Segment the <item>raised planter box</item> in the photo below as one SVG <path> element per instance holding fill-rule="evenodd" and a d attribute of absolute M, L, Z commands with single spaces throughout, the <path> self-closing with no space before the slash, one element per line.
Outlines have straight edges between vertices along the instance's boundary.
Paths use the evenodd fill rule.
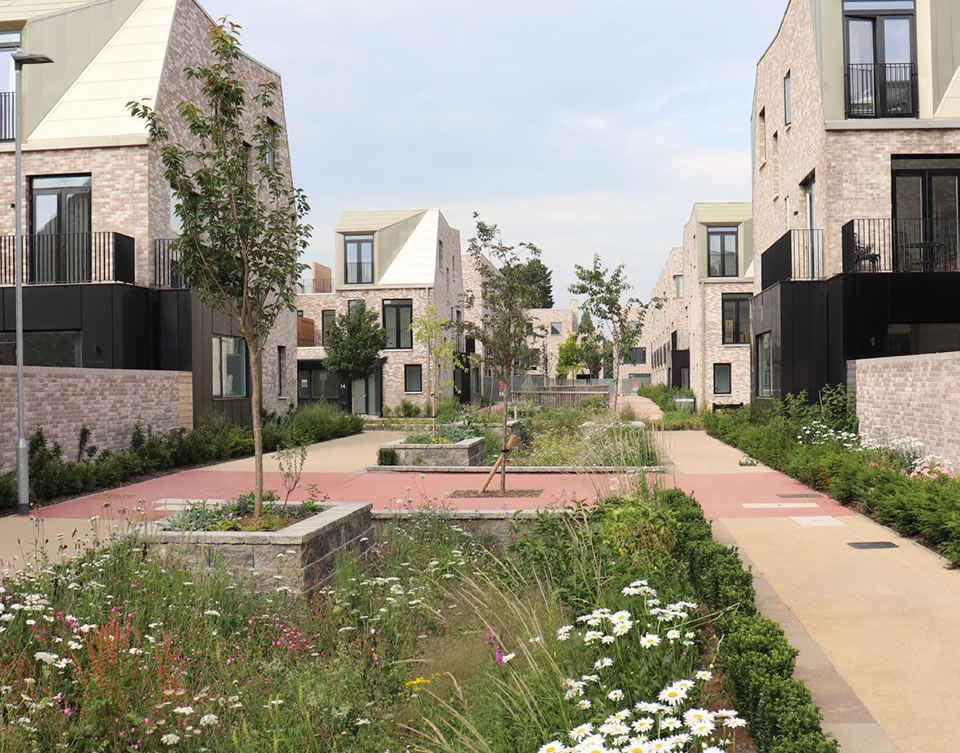
<path fill-rule="evenodd" d="M 151 523 L 145 529 L 145 541 L 160 557 L 185 562 L 198 570 L 225 569 L 248 580 L 257 591 L 271 591 L 284 587 L 295 593 L 308 593 L 329 579 L 337 554 L 351 550 L 367 551 L 373 543 L 370 503 L 334 503 L 321 513 L 274 532 L 226 532 L 174 531 L 163 529 L 161 524 Z"/>
<path fill-rule="evenodd" d="M 381 445 L 381 448 L 390 448 L 396 451 L 396 464 L 406 466 L 450 466 L 465 467 L 486 465 L 485 440 L 481 437 L 473 437 L 454 443 L 443 444 L 421 443 L 412 444 L 397 440 Z"/>

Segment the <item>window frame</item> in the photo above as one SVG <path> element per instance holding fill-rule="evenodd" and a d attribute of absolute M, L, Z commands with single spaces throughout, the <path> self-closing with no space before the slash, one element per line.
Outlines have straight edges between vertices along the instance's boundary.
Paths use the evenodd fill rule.
<path fill-rule="evenodd" d="M 721 337 L 722 345 L 750 345 L 750 301 L 752 297 L 750 293 L 723 293 L 721 297 Z M 733 329 L 732 339 L 728 339 L 726 324 L 728 320 L 726 311 L 728 302 L 734 304 Z M 746 308 L 746 325 L 744 328 L 741 315 L 744 304 Z"/>
<path fill-rule="evenodd" d="M 684 298 L 684 274 L 678 274 L 673 276 L 674 286 L 674 298 Z"/>
<path fill-rule="evenodd" d="M 404 392 L 408 394 L 423 394 L 422 364 L 404 364 Z M 410 378 L 409 374 L 411 369 L 416 369 L 418 375 L 419 389 L 415 390 L 410 390 Z"/>
<path fill-rule="evenodd" d="M 212 398 L 216 400 L 246 399 L 250 397 L 249 361 L 246 343 L 242 337 L 230 335 L 214 334 L 212 338 L 212 345 L 214 352 L 210 355 L 215 356 L 216 367 L 212 365 L 211 378 L 216 377 L 219 373 L 219 385 L 212 385 Z M 224 380 L 225 374 L 223 368 L 218 368 L 223 362 L 223 343 L 228 340 L 238 342 L 242 348 L 243 368 L 243 385 L 242 394 L 224 394 Z"/>
<path fill-rule="evenodd" d="M 550 336 L 558 336 L 563 334 L 563 329 L 562 322 L 558 321 L 554 322 L 550 322 Z"/>
<path fill-rule="evenodd" d="M 332 315 L 328 318 L 333 322 L 336 322 L 337 314 L 336 310 L 328 310 L 321 310 L 321 346 L 326 346 L 326 338 L 328 330 L 327 315 Z"/>
<path fill-rule="evenodd" d="M 732 394 L 732 364 L 728 362 L 713 363 L 713 395 L 728 395 Z M 728 389 L 725 391 L 718 390 L 718 382 L 717 377 L 718 371 L 718 367 L 726 367 L 727 385 Z"/>
<path fill-rule="evenodd" d="M 707 226 L 707 276 L 711 278 L 728 277 L 739 277 L 739 226 Z M 720 236 L 719 267 L 719 273 L 714 274 L 711 258 L 714 254 L 711 250 L 711 239 L 715 236 Z M 725 238 L 734 238 L 733 261 L 733 270 L 732 275 L 727 268 L 726 259 L 730 252 L 726 248 Z"/>
<path fill-rule="evenodd" d="M 284 388 L 284 384 L 286 353 L 286 347 L 282 345 L 277 345 L 277 352 L 278 363 L 277 376 L 277 397 L 285 397 Z"/>
<path fill-rule="evenodd" d="M 408 325 L 405 329 L 401 327 L 400 309 L 409 308 L 409 318 L 411 323 L 413 319 L 413 299 L 383 299 L 382 304 L 382 326 L 388 331 L 388 339 L 384 350 L 413 350 L 413 334 Z M 387 324 L 387 308 L 397 309 L 393 331 Z M 409 344 L 404 345 L 405 338 L 409 338 Z M 390 344 L 392 339 L 395 344 Z"/>
<path fill-rule="evenodd" d="M 784 96 L 784 127 L 792 125 L 792 83 L 791 72 L 789 69 L 783 78 Z"/>
<path fill-rule="evenodd" d="M 344 235 L 344 284 L 373 284 L 374 278 L 374 233 L 353 233 Z M 357 267 L 356 279 L 351 279 L 350 248 L 357 245 L 357 261 L 352 263 Z M 370 255 L 369 262 L 364 262 L 363 255 L 364 244 L 369 242 Z M 369 263 L 369 280 L 364 273 L 366 263 Z"/>
<path fill-rule="evenodd" d="M 647 354 L 646 353 L 646 347 L 642 346 L 636 346 L 638 347 L 631 348 L 628 363 L 632 365 L 646 365 Z M 637 357 L 635 360 L 635 353 Z"/>
<path fill-rule="evenodd" d="M 771 331 L 767 331 L 757 335 L 755 340 L 756 344 L 756 384 L 757 396 L 763 398 L 771 398 L 773 394 L 773 364 Z M 764 359 L 764 347 L 762 343 L 766 343 L 766 359 Z M 765 371 L 768 378 L 764 380 Z"/>

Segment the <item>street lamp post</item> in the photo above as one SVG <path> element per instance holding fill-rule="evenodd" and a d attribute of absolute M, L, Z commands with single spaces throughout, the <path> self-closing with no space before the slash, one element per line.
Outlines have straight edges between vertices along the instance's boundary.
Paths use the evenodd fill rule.
<path fill-rule="evenodd" d="M 23 368 L 24 362 L 22 285 L 23 281 L 22 196 L 22 140 L 21 136 L 22 116 L 22 69 L 24 65 L 32 64 L 51 63 L 52 59 L 44 55 L 16 52 L 11 55 L 15 66 L 15 107 L 14 120 L 15 142 L 15 305 L 18 434 L 16 458 L 18 489 L 18 515 L 29 515 L 28 449 L 25 434 Z"/>

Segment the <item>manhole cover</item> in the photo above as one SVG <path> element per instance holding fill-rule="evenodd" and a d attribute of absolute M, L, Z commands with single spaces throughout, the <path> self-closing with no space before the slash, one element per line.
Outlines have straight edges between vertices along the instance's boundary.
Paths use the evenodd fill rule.
<path fill-rule="evenodd" d="M 899 546 L 893 542 L 885 541 L 876 541 L 874 542 L 848 542 L 849 546 L 856 549 L 877 549 L 896 548 Z"/>
<path fill-rule="evenodd" d="M 777 494 L 776 496 L 779 498 L 822 498 L 822 495 L 818 494 L 796 493 L 789 493 L 785 494 Z"/>

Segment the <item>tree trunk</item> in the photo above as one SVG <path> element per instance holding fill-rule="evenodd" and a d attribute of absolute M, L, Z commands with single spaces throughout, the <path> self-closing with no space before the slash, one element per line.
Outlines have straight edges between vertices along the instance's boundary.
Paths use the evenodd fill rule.
<path fill-rule="evenodd" d="M 614 342 L 613 357 L 614 397 L 613 406 L 614 413 L 618 408 L 619 384 L 619 370 L 620 364 L 618 356 L 618 348 L 615 340 Z"/>
<path fill-rule="evenodd" d="M 262 377 L 261 369 L 262 361 L 261 352 L 252 348 L 248 341 L 247 346 L 250 354 L 251 378 L 251 401 L 252 425 L 254 441 L 255 475 L 254 504 L 255 504 L 254 515 L 257 519 L 263 516 L 263 452 L 261 414 L 262 397 L 261 393 Z"/>
<path fill-rule="evenodd" d="M 504 393 L 502 416 L 502 455 L 503 459 L 501 465 L 500 489 L 501 493 L 505 492 L 505 478 L 507 462 L 507 441 L 508 443 L 507 430 L 508 410 L 507 408 L 510 385 L 507 381 Z"/>

